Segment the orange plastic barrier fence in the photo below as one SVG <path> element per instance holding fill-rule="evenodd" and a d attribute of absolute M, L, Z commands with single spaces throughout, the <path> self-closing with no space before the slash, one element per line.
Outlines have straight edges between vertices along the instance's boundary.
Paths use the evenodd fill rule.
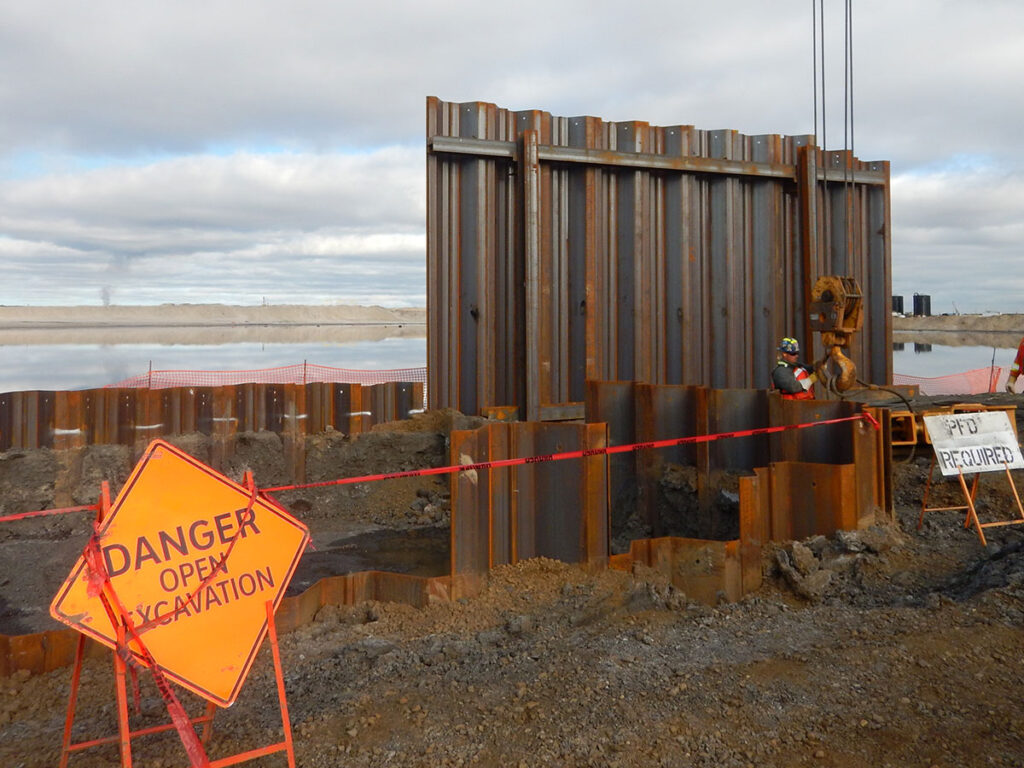
<path fill-rule="evenodd" d="M 227 371 L 179 370 L 152 370 L 106 386 L 110 388 L 141 388 L 156 389 L 189 386 L 223 386 L 249 383 L 304 384 L 316 382 L 359 384 L 366 386 L 392 382 L 417 382 L 426 384 L 427 367 L 378 370 L 363 370 L 339 368 L 303 362 L 299 364 L 263 369 Z"/>
<path fill-rule="evenodd" d="M 893 374 L 893 385 L 917 385 L 921 395 L 972 394 L 998 392 L 1005 383 L 1006 377 L 1001 367 L 996 366 L 977 369 L 955 374 L 932 378 L 920 377 L 896 373 Z"/>

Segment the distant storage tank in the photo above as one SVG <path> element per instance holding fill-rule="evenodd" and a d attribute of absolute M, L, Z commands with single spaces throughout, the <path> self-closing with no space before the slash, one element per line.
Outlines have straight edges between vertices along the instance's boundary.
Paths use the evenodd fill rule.
<path fill-rule="evenodd" d="M 899 314 L 904 314 L 904 297 L 901 295 L 892 295 L 892 312 Z"/>
<path fill-rule="evenodd" d="M 915 293 L 913 299 L 913 312 L 914 316 L 931 316 L 930 305 L 930 295 L 919 294 Z"/>

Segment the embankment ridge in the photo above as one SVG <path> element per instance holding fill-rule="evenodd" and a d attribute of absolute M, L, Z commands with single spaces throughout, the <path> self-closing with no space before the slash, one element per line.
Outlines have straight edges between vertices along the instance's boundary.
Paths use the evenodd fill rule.
<path fill-rule="evenodd" d="M 52 307 L 30 306 L 0 306 L 0 328 L 6 328 L 137 327 L 151 326 L 170 327 L 194 326 L 205 327 L 218 326 L 273 325 L 426 324 L 425 308 L 388 308 L 377 306 L 331 305 L 270 305 L 240 306 L 216 304 L 163 304 L 152 306 L 125 306 L 121 305 Z"/>

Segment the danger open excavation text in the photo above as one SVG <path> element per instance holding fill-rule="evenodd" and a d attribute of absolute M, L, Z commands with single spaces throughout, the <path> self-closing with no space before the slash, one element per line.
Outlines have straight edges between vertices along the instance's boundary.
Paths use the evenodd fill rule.
<path fill-rule="evenodd" d="M 163 624 L 208 612 L 275 587 L 276 581 L 271 566 L 260 567 L 238 574 L 230 573 L 227 554 L 232 544 L 250 534 L 258 535 L 260 531 L 251 512 L 244 508 L 184 525 L 137 537 L 133 546 L 114 542 L 102 547 L 103 560 L 109 579 L 157 567 L 156 579 L 160 589 L 167 594 L 167 598 L 130 607 L 133 619 L 144 624 L 156 621 Z"/>
<path fill-rule="evenodd" d="M 144 624 L 159 619 L 159 624 L 166 624 L 222 607 L 244 597 L 250 597 L 260 592 L 275 587 L 276 583 L 271 567 L 267 566 L 235 577 L 231 576 L 213 581 L 191 594 L 179 595 L 147 605 L 137 605 L 130 611 L 133 619 Z"/>

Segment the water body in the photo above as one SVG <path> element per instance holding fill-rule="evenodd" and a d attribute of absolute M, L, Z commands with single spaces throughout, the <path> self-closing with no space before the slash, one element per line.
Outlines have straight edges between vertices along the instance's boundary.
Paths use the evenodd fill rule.
<path fill-rule="evenodd" d="M 385 337 L 379 339 L 360 341 L 270 342 L 250 341 L 227 343 L 180 344 L 136 343 L 74 344 L 0 344 L 0 392 L 43 390 L 77 390 L 103 387 L 149 371 L 169 370 L 233 371 L 269 368 L 306 363 L 361 370 L 380 370 L 426 366 L 426 337 Z"/>
<path fill-rule="evenodd" d="M 127 331 L 99 342 L 89 338 L 65 344 L 56 339 L 49 343 L 0 343 L 0 392 L 42 390 L 71 390 L 103 387 L 152 370 L 238 371 L 307 363 L 361 370 L 378 370 L 426 366 L 425 328 L 366 327 L 362 329 L 313 327 L 285 329 L 269 326 L 262 329 L 247 329 L 245 336 L 238 336 L 229 329 L 178 330 L 162 329 L 158 337 L 150 331 L 136 339 Z M 895 373 L 932 378 L 990 366 L 994 364 L 1008 370 L 1015 350 L 992 346 L 931 344 L 906 341 L 894 344 L 893 360 Z"/>
<path fill-rule="evenodd" d="M 902 374 L 930 378 L 934 378 L 982 368 L 988 368 L 992 365 L 1008 370 L 1013 360 L 1015 350 L 980 346 L 952 346 L 907 342 L 902 344 L 894 343 L 893 360 L 894 372 Z"/>

